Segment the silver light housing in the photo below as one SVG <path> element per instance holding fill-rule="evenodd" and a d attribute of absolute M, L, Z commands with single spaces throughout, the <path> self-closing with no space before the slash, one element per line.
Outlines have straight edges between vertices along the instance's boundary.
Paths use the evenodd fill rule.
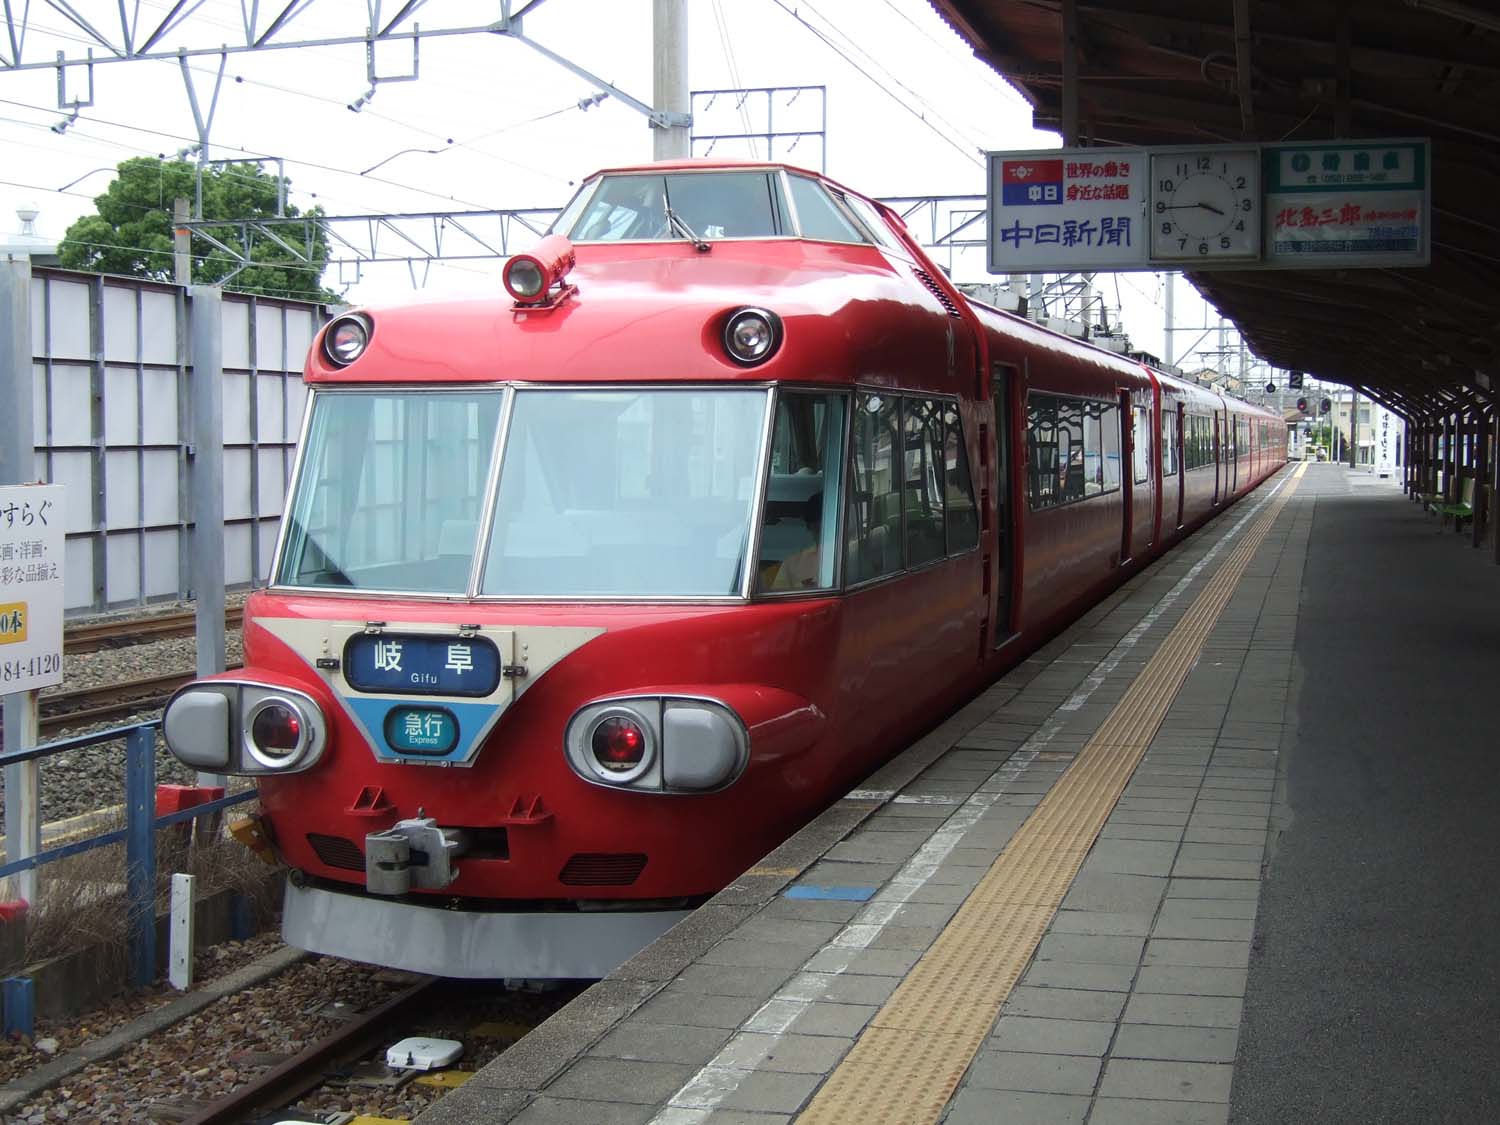
<path fill-rule="evenodd" d="M 191 683 L 174 694 L 163 713 L 162 733 L 172 754 L 185 764 L 199 770 L 243 776 L 297 773 L 311 768 L 321 758 L 328 740 L 328 723 L 319 704 L 310 696 L 294 689 L 230 680 L 214 680 Z M 253 734 L 256 719 L 277 706 L 286 708 L 296 719 L 299 737 L 286 749 L 260 747 Z"/>
<path fill-rule="evenodd" d="M 733 361 L 745 366 L 753 366 L 765 362 L 778 350 L 782 337 L 782 324 L 776 314 L 762 308 L 749 307 L 736 310 L 729 315 L 724 325 L 723 342 L 726 353 Z"/>
<path fill-rule="evenodd" d="M 742 721 L 733 710 L 717 700 L 689 697 L 647 696 L 602 700 L 581 708 L 570 720 L 565 737 L 565 750 L 571 768 L 584 780 L 606 787 L 641 792 L 688 794 L 713 792 L 732 784 L 744 770 L 749 758 L 749 737 Z M 592 736 L 609 718 L 628 717 L 646 734 L 646 750 L 639 765 L 618 772 L 602 765 L 593 753 Z"/>
<path fill-rule="evenodd" d="M 368 346 L 372 328 L 366 318 L 358 314 L 346 314 L 331 321 L 323 337 L 323 351 L 328 360 L 337 366 L 347 366 L 359 358 Z"/>

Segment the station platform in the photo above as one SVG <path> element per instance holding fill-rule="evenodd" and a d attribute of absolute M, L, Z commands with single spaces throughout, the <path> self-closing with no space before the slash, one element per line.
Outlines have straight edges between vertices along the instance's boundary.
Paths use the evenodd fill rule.
<path fill-rule="evenodd" d="M 1023 1122 L 1130 1123 L 1494 1121 L 1500 1118 L 1493 1045 L 1500 1037 L 1499 785 L 1493 767 L 1500 660 L 1500 568 L 1403 496 L 1399 482 L 1329 464 L 1292 465 L 1126 585 L 891 762 L 706 905 L 417 1118 L 422 1125 L 508 1121 L 527 1123 Z"/>

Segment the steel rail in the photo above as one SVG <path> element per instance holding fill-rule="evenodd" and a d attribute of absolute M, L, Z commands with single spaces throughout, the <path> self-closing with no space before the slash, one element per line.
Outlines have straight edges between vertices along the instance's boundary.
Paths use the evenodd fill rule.
<path fill-rule="evenodd" d="M 169 637 L 191 635 L 195 629 L 195 616 L 192 610 L 142 618 L 131 618 L 68 626 L 64 636 L 64 650 L 68 653 L 90 652 Z M 241 627 L 243 608 L 236 606 L 226 610 L 226 628 Z"/>
<path fill-rule="evenodd" d="M 187 1119 L 184 1125 L 228 1125 L 249 1119 L 255 1112 L 278 1109 L 323 1082 L 331 1065 L 367 1050 L 369 1043 L 390 1034 L 385 1022 L 401 1014 L 425 997 L 443 978 L 425 977 L 381 1005 L 349 1021 L 337 1030 Z"/>

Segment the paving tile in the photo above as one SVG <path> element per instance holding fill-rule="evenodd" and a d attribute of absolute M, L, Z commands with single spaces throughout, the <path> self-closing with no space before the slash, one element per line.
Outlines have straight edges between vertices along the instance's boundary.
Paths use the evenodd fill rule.
<path fill-rule="evenodd" d="M 820 945 L 829 941 L 839 932 L 841 926 L 834 922 L 803 920 L 788 918 L 769 917 L 764 912 L 748 919 L 731 933 L 730 938 L 766 942 L 813 943 Z M 856 883 L 844 882 L 823 885 L 862 885 Z"/>
<path fill-rule="evenodd" d="M 1174 966 L 1243 969 L 1249 967 L 1250 941 L 1185 940 L 1153 938 L 1146 944 L 1144 966 Z"/>
<path fill-rule="evenodd" d="M 1136 965 L 1126 965 L 1054 961 L 1033 961 L 1021 979 L 1024 984 L 1039 988 L 1058 988 L 1128 992 L 1136 971 Z"/>
<path fill-rule="evenodd" d="M 1238 1028 L 1244 1002 L 1238 997 L 1195 995 L 1161 995 L 1136 992 L 1129 997 L 1121 1022 L 1184 1027 L 1207 1027 Z"/>
<path fill-rule="evenodd" d="M 788 998 L 846 1004 L 879 1005 L 884 1003 L 899 982 L 898 978 L 886 976 L 866 976 L 847 973 L 835 974 L 804 973 L 797 975 L 782 988 L 780 995 Z"/>
<path fill-rule="evenodd" d="M 1173 878 L 1167 890 L 1167 898 L 1203 898 L 1208 899 L 1223 898 L 1247 900 L 1256 900 L 1259 894 L 1259 882 L 1254 880 L 1219 880 L 1184 878 Z"/>
<path fill-rule="evenodd" d="M 776 1035 L 743 1032 L 734 1036 L 716 1058 L 716 1062 L 737 1069 L 826 1075 L 836 1067 L 853 1044 L 853 1038 L 814 1036 L 793 1033 Z"/>
<path fill-rule="evenodd" d="M 698 958 L 698 963 L 733 966 L 794 969 L 800 967 L 817 947 L 790 943 L 752 941 L 740 939 L 729 939 L 702 953 Z"/>
<path fill-rule="evenodd" d="M 1254 863 L 1258 865 L 1265 856 L 1265 843 L 1262 839 L 1249 843 L 1187 841 L 1183 843 L 1179 851 L 1179 859 L 1226 861 Z"/>
<path fill-rule="evenodd" d="M 696 1066 L 602 1058 L 587 1056 L 576 1061 L 546 1088 L 545 1093 L 550 1097 L 655 1105 L 666 1101 L 697 1071 Z"/>
<path fill-rule="evenodd" d="M 849 972 L 866 975 L 904 977 L 921 956 L 920 951 L 893 949 L 866 949 L 858 950 L 832 946 L 822 950 L 807 962 L 805 971 L 820 973 L 836 973 Z"/>
<path fill-rule="evenodd" d="M 753 997 L 706 996 L 695 992 L 675 991 L 669 986 L 644 1004 L 634 1014 L 633 1019 L 660 1025 L 731 1029 L 737 1028 L 757 1010 L 763 1001 Z"/>
<path fill-rule="evenodd" d="M 869 944 L 869 949 L 883 949 L 925 951 L 942 932 L 943 927 L 935 926 L 904 926 L 887 924 L 881 927 L 879 933 Z M 1197 936 L 1195 935 L 1171 935 L 1175 936 Z"/>
<path fill-rule="evenodd" d="M 725 1096 L 719 1104 L 725 1110 L 746 1110 L 764 1113 L 793 1114 L 800 1108 L 823 1079 L 823 1074 L 803 1074 L 769 1071 L 756 1071 L 747 1074 L 741 1079 L 737 1088 Z"/>
<path fill-rule="evenodd" d="M 1172 866 L 1171 873 L 1174 877 L 1225 879 L 1259 879 L 1262 873 L 1261 861 L 1248 862 L 1201 859 L 1180 859 Z"/>
<path fill-rule="evenodd" d="M 673 990 L 716 996 L 770 997 L 788 978 L 791 971 L 776 968 L 753 968 L 708 964 L 692 964 L 683 969 L 668 987 Z"/>
<path fill-rule="evenodd" d="M 789 899 L 782 897 L 766 905 L 759 913 L 758 917 L 779 918 L 801 921 L 844 923 L 853 918 L 864 905 L 863 903 L 831 900 Z"/>
<path fill-rule="evenodd" d="M 599 1125 L 634 1125 L 650 1121 L 657 1111 L 657 1106 L 600 1101 L 593 1101 L 545 1096 L 536 1099 L 519 1114 L 509 1119 L 516 1125 L 573 1125 L 585 1121 Z"/>
<path fill-rule="evenodd" d="M 908 902 L 900 905 L 890 917 L 887 925 L 894 927 L 945 927 L 957 910 L 957 904 L 929 904 Z M 860 921 L 866 919 L 872 912 L 868 910 L 861 915 Z"/>
<path fill-rule="evenodd" d="M 1124 1022 L 1120 1027 L 1110 1052 L 1112 1058 L 1124 1058 L 1233 1063 L 1239 1036 L 1236 1028 L 1164 1026 Z"/>
<path fill-rule="evenodd" d="M 646 1023 L 633 1018 L 619 1025 L 590 1050 L 591 1055 L 614 1058 L 702 1066 L 729 1040 L 730 1032 L 726 1029 L 715 1030 L 697 1026 L 666 1026 Z"/>
<path fill-rule="evenodd" d="M 1156 1100 L 1106 1098 L 1097 1098 L 1089 1117 L 1089 1125 L 1227 1125 L 1230 1107 L 1225 1103 L 1172 1102 Z"/>
<path fill-rule="evenodd" d="M 1252 828 L 1211 828 L 1198 825 L 1191 825 L 1184 830 L 1182 837 L 1185 849 L 1188 845 L 1202 844 L 1258 847 L 1263 850 L 1266 842 L 1266 834 L 1263 830 Z"/>
<path fill-rule="evenodd" d="M 1098 1057 L 987 1050 L 982 1050 L 974 1059 L 965 1078 L 967 1087 L 1042 1093 L 1087 1095 L 1093 1092 L 1102 1062 Z"/>
<path fill-rule="evenodd" d="M 1106 936 L 1130 936 L 1143 937 L 1152 931 L 1153 914 L 1146 912 L 1123 912 L 1068 910 L 1059 910 L 1053 919 L 1049 930 L 1050 934 L 1072 934 Z"/>
<path fill-rule="evenodd" d="M 1098 1091 L 1101 1098 L 1148 1098 L 1155 1100 L 1228 1103 L 1233 1067 L 1219 1064 L 1111 1059 L 1107 1065 Z"/>
<path fill-rule="evenodd" d="M 1160 918 L 1252 918 L 1256 917 L 1257 902 L 1248 898 L 1168 898 L 1161 906 Z"/>
<path fill-rule="evenodd" d="M 1253 918 L 1232 918 L 1163 916 L 1158 918 L 1150 934 L 1155 938 L 1192 939 L 1212 941 L 1249 942 L 1253 939 L 1254 923 Z"/>
<path fill-rule="evenodd" d="M 1044 937 L 1037 948 L 1036 957 L 1038 961 L 1062 961 L 1136 966 L 1140 961 L 1144 940 L 1141 936 L 1096 935 L 1052 933 Z"/>
<path fill-rule="evenodd" d="M 1002 1017 L 1010 1015 L 1095 1022 L 1117 1022 L 1122 1012 L 1128 993 L 1072 989 L 1057 987 L 1034 987 L 1022 985 L 1013 988 L 1002 1008 Z"/>
<path fill-rule="evenodd" d="M 1118 873 L 1092 872 L 1080 871 L 1063 900 L 1062 909 L 1070 909 L 1124 913 L 1154 912 L 1167 889 L 1167 882 L 1165 878 Z"/>
<path fill-rule="evenodd" d="M 1115 1023 L 1003 1015 L 986 1043 L 987 1047 L 1000 1051 L 1102 1057 L 1109 1049 L 1115 1030 Z"/>
<path fill-rule="evenodd" d="M 877 1005 L 866 1005 L 816 1002 L 807 1005 L 803 1013 L 794 1020 L 789 1029 L 799 1035 L 818 1036 L 853 1037 L 859 1034 L 878 1010 Z"/>
<path fill-rule="evenodd" d="M 1239 997 L 1244 995 L 1248 973 L 1246 969 L 1166 966 L 1148 966 L 1141 969 L 1135 987 L 1138 992 L 1174 995 Z"/>
<path fill-rule="evenodd" d="M 1176 842 L 1182 839 L 1184 831 L 1182 827 L 1173 825 L 1141 824 L 1118 822 L 1112 818 L 1101 830 L 1099 840 L 1142 840 Z"/>
<path fill-rule="evenodd" d="M 1082 867 L 1082 874 L 1109 873 L 1154 876 L 1167 876 L 1172 870 L 1178 845 L 1174 842 L 1109 839 L 1098 841 L 1088 855 Z"/>

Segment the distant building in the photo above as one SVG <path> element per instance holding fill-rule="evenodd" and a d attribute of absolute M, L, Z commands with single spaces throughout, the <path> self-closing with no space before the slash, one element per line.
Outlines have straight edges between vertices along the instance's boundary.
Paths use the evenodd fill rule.
<path fill-rule="evenodd" d="M 47 265 L 59 265 L 58 246 L 55 242 L 36 235 L 35 224 L 39 211 L 35 206 L 24 205 L 16 210 L 16 215 L 20 225 L 19 231 L 14 233 L 0 233 L 0 257 L 28 257 L 34 264 Z"/>

